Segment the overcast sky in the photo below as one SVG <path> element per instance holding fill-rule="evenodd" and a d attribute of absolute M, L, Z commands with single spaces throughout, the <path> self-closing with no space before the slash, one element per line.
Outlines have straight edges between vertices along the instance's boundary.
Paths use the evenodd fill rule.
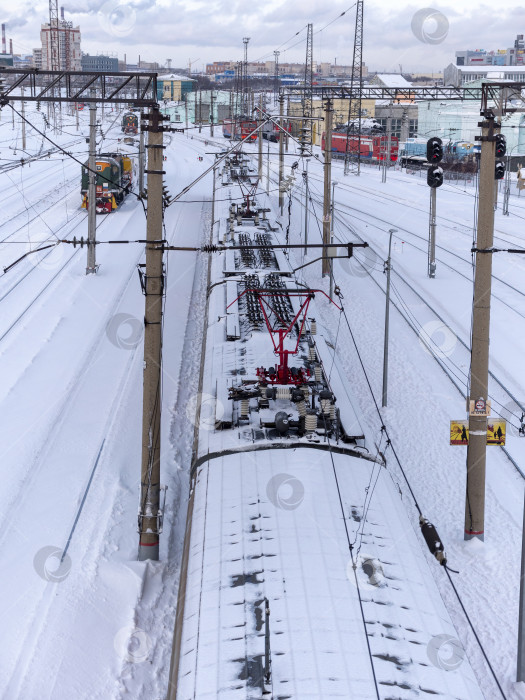
<path fill-rule="evenodd" d="M 249 36 L 248 60 L 273 60 L 273 50 L 280 49 L 280 62 L 304 60 L 307 23 L 314 23 L 314 60 L 348 64 L 352 62 L 355 10 L 351 0 L 326 2 L 315 0 L 266 1 L 259 4 L 242 0 L 203 0 L 180 2 L 173 0 L 82 0 L 63 2 L 64 6 L 67 19 L 80 26 L 83 52 L 88 53 L 115 53 L 122 59 L 126 52 L 128 63 L 136 63 L 140 54 L 142 60 L 163 62 L 171 57 L 173 67 L 187 67 L 189 60 L 194 61 L 194 71 L 215 60 L 242 60 L 244 36 Z M 364 0 L 364 62 L 373 70 L 398 72 L 400 64 L 404 71 L 441 70 L 453 61 L 455 50 L 470 48 L 502 49 L 512 46 L 518 33 L 525 33 L 525 14 L 522 0 L 505 0 L 496 4 L 471 0 L 430 4 L 398 0 Z M 48 20 L 48 0 L 0 0 L 1 20 L 7 23 L 7 39 L 12 38 L 15 53 L 28 52 L 40 45 L 40 24 Z"/>

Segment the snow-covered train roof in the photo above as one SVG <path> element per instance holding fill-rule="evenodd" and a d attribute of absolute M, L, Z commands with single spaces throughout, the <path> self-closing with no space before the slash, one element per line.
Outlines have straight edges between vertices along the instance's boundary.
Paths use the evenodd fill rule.
<path fill-rule="evenodd" d="M 351 456 L 300 448 L 293 450 L 252 451 L 215 458 L 199 467 L 195 484 L 177 698 L 222 698 L 226 699 L 263 697 L 265 661 L 265 598 L 269 605 L 271 675 L 268 687 L 273 698 L 410 698 L 424 696 L 470 700 L 483 697 L 456 638 L 456 634 L 390 476 L 384 466 Z M 367 516 L 363 521 L 366 489 L 378 478 Z"/>
<path fill-rule="evenodd" d="M 209 277 L 206 342 L 198 404 L 187 408 L 197 412 L 193 473 L 177 619 L 170 699 L 317 698 L 410 698 L 428 695 L 466 700 L 482 698 L 398 492 L 379 454 L 347 389 L 343 371 L 322 321 L 321 293 L 312 296 L 305 325 L 292 320 L 310 292 L 299 286 L 283 253 L 272 247 L 277 232 L 254 202 L 238 205 L 232 201 L 226 219 L 215 230 L 214 243 L 228 247 L 212 259 Z M 275 380 L 277 363 L 268 328 L 293 328 L 287 342 L 299 351 L 290 357 L 289 385 Z M 220 178 L 231 194 L 231 179 L 250 180 L 235 158 L 224 169 Z M 263 295 L 274 291 L 272 323 L 265 327 Z"/>

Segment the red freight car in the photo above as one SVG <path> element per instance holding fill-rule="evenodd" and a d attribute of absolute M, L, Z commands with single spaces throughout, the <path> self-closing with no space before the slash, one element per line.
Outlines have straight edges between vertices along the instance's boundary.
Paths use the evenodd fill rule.
<path fill-rule="evenodd" d="M 222 128 L 223 134 L 224 137 L 236 140 L 244 139 L 252 133 L 257 127 L 257 121 L 241 118 L 237 120 L 228 119 L 224 120 Z M 250 136 L 249 140 L 252 141 L 256 140 L 257 136 L 257 131 Z"/>
<path fill-rule="evenodd" d="M 359 150 L 361 159 L 373 162 L 379 162 L 384 160 L 388 150 L 388 138 L 386 134 L 378 135 L 362 135 L 360 141 L 360 150 L 359 147 L 359 139 L 357 135 L 351 134 L 347 137 L 347 134 L 343 132 L 334 132 L 332 135 L 332 152 L 345 154 L 347 147 L 347 139 L 348 137 L 348 152 L 351 157 L 356 157 Z M 399 141 L 397 137 L 392 136 L 390 146 L 390 160 L 393 162 L 397 161 L 398 155 Z M 323 132 L 322 139 L 322 148 L 325 149 L 325 135 Z"/>

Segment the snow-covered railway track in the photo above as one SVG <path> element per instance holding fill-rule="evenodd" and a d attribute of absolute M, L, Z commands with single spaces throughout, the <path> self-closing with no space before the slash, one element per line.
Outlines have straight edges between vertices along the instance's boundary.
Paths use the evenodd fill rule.
<path fill-rule="evenodd" d="M 357 193 L 366 199 L 388 205 L 388 203 L 396 204 L 400 204 L 412 210 L 420 212 L 427 217 L 429 212 L 428 207 L 417 207 L 417 200 L 412 199 L 408 199 L 384 192 L 379 194 L 377 190 L 372 190 L 354 182 L 351 185 L 344 182 L 338 182 L 338 187 L 347 191 Z M 455 234 L 465 235 L 470 240 L 472 240 L 472 227 L 460 221 L 443 215 L 441 211 L 438 211 L 438 225 L 450 230 Z M 524 248 L 523 241 L 523 237 L 519 237 L 499 230 L 495 227 L 495 242 L 500 241 L 505 244 L 509 244 L 517 247 Z M 321 178 L 309 174 L 309 178 L 322 182 Z M 474 197 L 474 193 L 468 193 L 470 197 Z M 429 188 L 425 185 L 427 192 Z M 443 225 L 443 221 L 448 223 Z M 348 205 L 342 205 L 348 208 Z"/>
<path fill-rule="evenodd" d="M 460 394 L 466 399 L 467 395 L 466 385 L 468 377 L 465 373 L 463 377 L 457 374 L 463 370 L 458 368 L 459 358 L 449 362 L 445 353 L 441 352 L 438 346 L 434 345 L 431 338 L 427 336 L 422 325 L 409 310 L 406 300 L 402 299 L 399 295 L 394 294 L 390 301 L 422 344 L 427 347 L 429 352 Z M 493 413 L 499 415 L 502 408 L 507 404 L 509 398 L 525 414 L 525 405 L 505 383 L 495 375 L 493 371 L 489 369 L 489 376 L 493 382 L 503 394 L 496 398 L 493 386 L 489 388 L 490 397 L 493 401 Z M 393 269 L 392 273 L 397 281 L 402 283 L 416 299 L 419 306 L 424 305 L 427 310 L 441 323 L 443 328 L 448 328 L 448 323 L 440 314 L 420 293 L 413 285 L 408 282 L 405 275 Z M 455 331 L 455 337 L 466 353 L 461 366 L 469 367 L 470 347 Z M 383 294 L 387 294 L 384 286 L 378 281 L 374 275 L 363 263 L 359 262 L 360 266 L 380 290 Z M 510 454 L 506 448 L 502 446 L 502 450 L 521 476 L 525 479 L 525 474 Z M 353 233 L 363 240 L 359 235 Z M 502 416 L 508 419 L 507 415 Z"/>
<path fill-rule="evenodd" d="M 6 290 L 0 288 L 0 303 L 15 290 L 18 286 L 25 279 L 33 272 L 39 269 L 40 264 L 43 262 L 55 252 L 53 247 L 42 254 L 38 253 L 32 253 L 38 255 L 38 261 L 34 264 L 26 271 L 18 274 L 15 272 L 10 274 L 17 280 Z M 79 211 L 74 214 L 72 218 L 67 221 L 61 226 L 53 232 L 55 236 L 65 228 L 68 227 L 68 230 L 62 234 L 62 238 L 68 238 L 85 220 L 88 217 L 84 211 Z M 43 246 L 47 243 L 57 240 L 50 236 L 46 241 L 42 241 L 40 245 Z M 59 245 L 58 240 L 56 245 Z"/>
<path fill-rule="evenodd" d="M 21 312 L 10 320 L 6 312 L 2 318 L 7 320 L 9 325 L 0 331 L 0 343 L 2 343 L 17 326 L 25 319 L 26 315 L 43 296 L 48 290 L 52 290 L 52 285 L 73 262 L 81 251 L 85 256 L 85 251 L 79 247 L 73 249 L 63 264 L 61 264 L 56 271 L 45 283 L 43 287 L 39 289 L 37 293 Z M 23 282 L 31 272 L 36 271 L 38 267 L 34 267 L 19 280 L 1 297 L 0 301 L 17 288 L 19 283 Z M 70 234 L 87 217 L 83 217 L 81 221 L 77 223 L 69 233 Z M 56 251 L 54 247 L 50 252 L 44 255 L 42 259 L 44 259 Z M 103 220 L 102 225 L 106 222 Z"/>
<path fill-rule="evenodd" d="M 453 265 L 448 263 L 442 258 L 438 259 L 439 264 L 444 266 L 471 283 L 473 278 L 472 267 L 472 261 L 466 259 L 441 245 L 437 244 L 436 248 L 442 255 L 445 254 L 452 256 L 466 265 L 470 270 L 470 274 L 466 274 Z M 509 309 L 523 318 L 525 318 L 525 314 L 518 309 L 515 304 L 511 304 L 493 291 L 492 296 Z M 493 279 L 513 292 L 525 298 L 525 292 L 494 274 Z M 390 224 L 386 220 L 381 219 L 374 214 L 369 214 L 366 219 L 352 215 L 352 221 L 357 220 L 369 224 L 371 219 L 379 221 L 385 224 Z M 415 243 L 406 240 L 406 236 L 404 236 L 404 242 L 408 245 L 424 254 L 425 258 L 428 256 L 428 250 L 415 244 Z M 397 230 L 428 243 L 428 239 L 399 226 Z M 355 230 L 351 225 L 350 221 L 346 220 L 339 214 L 340 219 L 355 235 Z"/>

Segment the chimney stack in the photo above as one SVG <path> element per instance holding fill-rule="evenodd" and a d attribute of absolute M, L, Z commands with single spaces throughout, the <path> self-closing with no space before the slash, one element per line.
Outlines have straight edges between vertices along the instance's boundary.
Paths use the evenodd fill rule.
<path fill-rule="evenodd" d="M 10 54 L 12 57 L 13 53 L 13 43 L 12 39 L 9 40 L 10 44 Z"/>
<path fill-rule="evenodd" d="M 2 25 L 2 53 L 5 54 L 6 54 L 6 26 L 4 22 Z"/>

